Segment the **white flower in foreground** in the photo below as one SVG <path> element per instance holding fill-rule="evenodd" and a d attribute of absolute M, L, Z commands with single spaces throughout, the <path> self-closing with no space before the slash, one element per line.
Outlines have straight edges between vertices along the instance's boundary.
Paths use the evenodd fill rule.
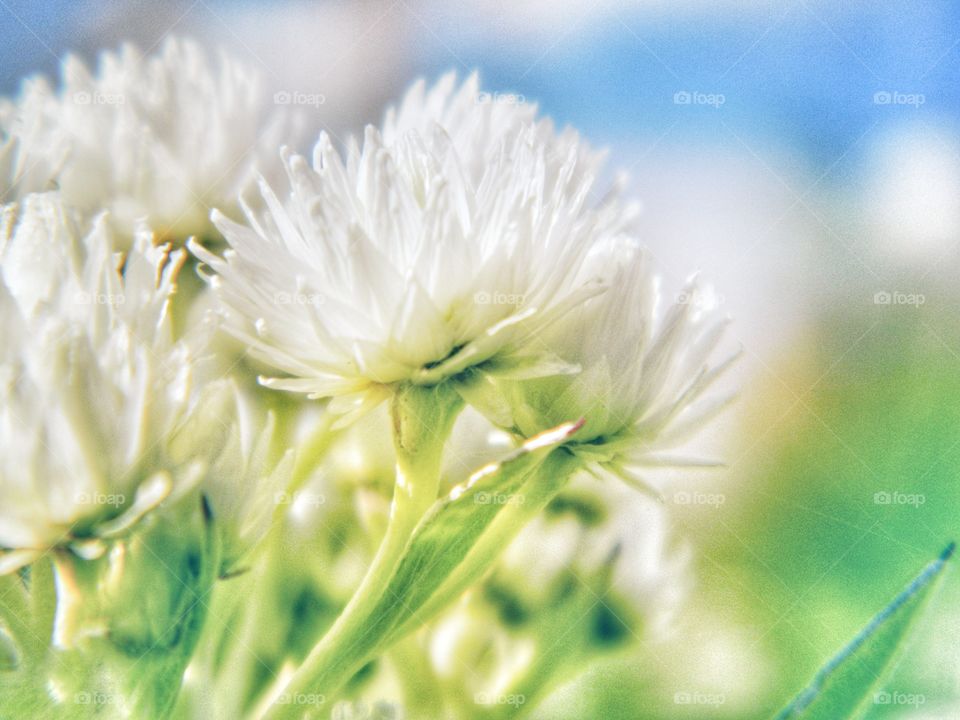
<path fill-rule="evenodd" d="M 65 203 L 92 213 L 107 208 L 124 244 L 128 244 L 138 221 L 145 220 L 162 240 L 209 234 L 209 207 L 234 210 L 238 194 L 252 181 L 257 162 L 274 158 L 280 135 L 290 140 L 290 116 L 270 101 L 259 73 L 223 53 L 215 64 L 200 45 L 187 39 L 167 39 L 157 54 L 145 57 L 132 45 L 101 55 L 97 72 L 93 74 L 77 57 L 64 60 L 60 87 L 54 90 L 42 76 L 25 81 L 19 98 L 0 101 L 0 201 L 10 202 L 29 193 L 58 189 Z"/>
<path fill-rule="evenodd" d="M 669 456 L 666 451 L 683 445 L 732 399 L 731 395 L 710 395 L 706 393 L 737 358 L 736 353 L 713 365 L 712 356 L 722 338 L 727 322 L 716 318 L 709 291 L 692 280 L 665 313 L 657 310 L 662 300 L 658 280 L 651 272 L 649 254 L 630 241 L 613 248 L 598 248 L 584 266 L 587 273 L 593 264 L 608 268 L 610 290 L 571 310 L 562 327 L 556 326 L 541 338 L 551 352 L 581 368 L 580 373 L 517 382 L 495 378 L 477 370 L 463 393 L 494 422 L 526 438 L 572 418 L 583 418 L 586 422 L 570 445 L 592 469 L 612 472 L 632 484 L 647 488 L 643 473 L 654 467 L 713 464 L 693 458 Z"/>
<path fill-rule="evenodd" d="M 596 279 L 579 277 L 583 259 L 593 245 L 620 237 L 628 228 L 635 212 L 614 194 L 595 203 L 590 197 L 601 160 L 571 130 L 558 134 L 548 120 L 536 120 L 534 107 L 487 101 L 474 76 L 457 89 L 452 74 L 427 93 L 418 83 L 396 111 L 389 112 L 383 132 L 368 127 L 361 149 L 353 142 L 342 157 L 324 134 L 316 146 L 312 166 L 302 157 L 284 154 L 292 191 L 281 199 L 263 182 L 266 213 L 247 212 L 247 225 L 233 223 L 218 213 L 213 219 L 231 247 L 222 259 L 195 244 L 191 249 L 217 272 L 213 281 L 224 306 L 230 331 L 247 342 L 255 356 L 292 377 L 264 381 L 271 387 L 307 393 L 314 397 L 344 396 L 376 403 L 394 383 L 434 384 L 479 364 L 529 375 L 550 374 L 565 369 L 556 359 L 541 352 L 531 338 L 603 287 Z"/>
<path fill-rule="evenodd" d="M 257 455 L 267 452 L 260 443 L 242 439 L 231 426 L 242 421 L 217 397 L 230 393 L 229 383 L 213 383 L 199 397 L 194 387 L 199 338 L 175 339 L 169 308 L 178 271 L 186 258 L 185 251 L 154 245 L 150 234 L 140 233 L 128 254 L 115 254 L 105 216 L 90 224 L 61 204 L 56 194 L 30 195 L 21 203 L 4 207 L 0 229 L 0 498 L 0 573 L 19 566 L 54 546 L 69 546 L 82 555 L 103 551 L 102 541 L 120 535 L 167 497 L 176 497 L 206 481 L 214 512 L 237 521 L 237 540 L 256 534 L 259 522 L 235 512 L 219 487 L 271 474 Z M 198 425 L 198 407 L 206 411 Z M 210 407 L 222 408 L 211 416 Z"/>

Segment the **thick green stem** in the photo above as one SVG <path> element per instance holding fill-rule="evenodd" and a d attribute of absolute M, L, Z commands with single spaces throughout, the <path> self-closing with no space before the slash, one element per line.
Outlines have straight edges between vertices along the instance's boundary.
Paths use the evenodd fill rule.
<path fill-rule="evenodd" d="M 444 581 L 441 585 L 410 619 L 389 635 L 391 641 L 401 638 L 435 617 L 488 571 L 513 538 L 558 494 L 581 465 L 580 461 L 572 454 L 563 451 L 552 453 L 531 475 L 516 498 L 522 498 L 523 503 L 509 503 L 484 532 L 465 559 Z"/>
<path fill-rule="evenodd" d="M 406 385 L 397 388 L 391 406 L 394 441 L 397 457 L 396 480 L 390 518 L 383 540 L 362 582 L 333 626 L 315 647 L 287 685 L 280 692 L 279 701 L 270 708 L 265 717 L 271 720 L 302 717 L 307 708 L 297 702 L 299 697 L 332 699 L 333 694 L 361 668 L 370 650 L 381 639 L 372 635 L 368 626 L 369 616 L 380 600 L 418 522 L 437 497 L 443 448 L 462 405 L 460 398 L 453 390 L 441 385 L 429 387 Z"/>

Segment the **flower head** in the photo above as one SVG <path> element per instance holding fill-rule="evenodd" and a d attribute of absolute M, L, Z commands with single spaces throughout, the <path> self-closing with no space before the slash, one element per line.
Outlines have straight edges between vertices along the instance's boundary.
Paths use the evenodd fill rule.
<path fill-rule="evenodd" d="M 389 111 L 382 132 L 368 127 L 362 146 L 352 143 L 341 156 L 323 134 L 314 151 L 312 166 L 301 156 L 283 154 L 290 181 L 290 194 L 279 198 L 268 184 L 260 184 L 267 212 L 248 211 L 246 224 L 237 224 L 216 213 L 214 220 L 231 247 L 222 259 L 196 245 L 192 249 L 218 273 L 214 280 L 233 334 L 246 340 L 257 357 L 292 377 L 266 380 L 271 387 L 308 393 L 314 397 L 357 396 L 375 402 L 396 382 L 434 384 L 477 365 L 533 375 L 556 372 L 563 365 L 539 351 L 530 340 L 573 307 L 602 290 L 602 283 L 579 272 L 585 256 L 593 245 L 621 236 L 629 228 L 635 209 L 613 196 L 591 201 L 600 159 L 572 131 L 556 132 L 549 120 L 537 120 L 531 106 L 486 101 L 474 76 L 458 87 L 450 74 L 429 91 L 416 84 L 396 111 Z"/>
<path fill-rule="evenodd" d="M 0 227 L 0 455 L 0 551 L 0 570 L 16 567 L 53 546 L 68 546 L 84 554 L 103 550 L 103 541 L 120 535 L 154 507 L 205 482 L 215 513 L 237 518 L 237 541 L 255 535 L 260 523 L 238 514 L 224 489 L 272 474 L 264 459 L 264 441 L 240 437 L 241 424 L 249 437 L 255 427 L 222 398 L 232 398 L 230 382 L 210 383 L 201 389 L 196 382 L 202 342 L 208 333 L 200 327 L 182 339 L 175 337 L 169 310 L 178 272 L 186 258 L 186 250 L 154 245 L 150 233 L 140 232 L 127 254 L 115 254 L 106 217 L 91 222 L 65 207 L 53 193 L 28 196 L 20 203 L 4 207 Z"/>
<path fill-rule="evenodd" d="M 732 399 L 729 395 L 710 396 L 707 392 L 736 359 L 736 353 L 717 363 L 711 359 L 723 335 L 727 322 L 716 318 L 709 288 L 701 286 L 695 279 L 689 282 L 675 302 L 663 313 L 658 310 L 662 300 L 658 279 L 653 275 L 649 253 L 631 241 L 594 249 L 583 269 L 607 268 L 609 290 L 571 310 L 561 326 L 554 326 L 540 339 L 552 353 L 581 368 L 579 373 L 518 381 L 493 377 L 476 370 L 462 391 L 497 424 L 525 437 L 576 417 L 586 421 L 571 446 L 592 468 L 612 472 L 635 484 L 645 484 L 640 475 L 653 466 L 703 464 L 691 458 L 672 457 L 663 453 L 683 444 Z"/>
<path fill-rule="evenodd" d="M 146 57 L 136 48 L 127 44 L 116 53 L 104 52 L 94 74 L 78 58 L 68 57 L 63 64 L 60 89 L 54 90 L 42 76 L 26 81 L 18 100 L 0 100 L 0 200 L 8 202 L 34 192 L 59 189 L 65 203 L 92 213 L 109 209 L 118 240 L 126 246 L 138 222 L 144 219 L 161 238 L 181 238 L 209 233 L 209 208 L 214 205 L 229 211 L 236 207 L 237 196 L 253 178 L 254 166 L 272 156 L 280 135 L 291 133 L 291 119 L 277 107 L 271 113 L 259 73 L 223 53 L 215 65 L 201 46 L 187 39 L 168 38 L 157 54 Z"/>

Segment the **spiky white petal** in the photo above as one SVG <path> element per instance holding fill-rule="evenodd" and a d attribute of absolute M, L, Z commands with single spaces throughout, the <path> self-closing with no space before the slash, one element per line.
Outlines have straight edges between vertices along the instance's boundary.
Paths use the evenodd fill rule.
<path fill-rule="evenodd" d="M 290 467 L 290 456 L 272 457 L 272 420 L 263 425 L 255 408 L 243 407 L 233 383 L 223 380 L 195 388 L 202 337 L 175 338 L 169 306 L 185 251 L 154 245 L 149 233 L 139 233 L 130 252 L 116 254 L 104 216 L 91 223 L 62 205 L 55 194 L 29 195 L 22 203 L 3 207 L 0 240 L 0 450 L 0 551 L 7 572 L 55 545 L 68 546 L 84 557 L 124 533 L 171 495 L 187 492 L 201 483 L 225 538 L 224 564 L 233 563 L 263 532 L 270 506 L 263 495 L 283 484 Z"/>
<path fill-rule="evenodd" d="M 131 44 L 101 55 L 95 74 L 79 59 L 69 56 L 63 63 L 59 88 L 53 89 L 44 77 L 25 80 L 19 99 L 0 101 L 0 201 L 9 202 L 33 192 L 59 189 L 65 203 L 92 213 L 109 209 L 119 242 L 128 244 L 138 221 L 145 220 L 162 239 L 209 233 L 209 207 L 217 206 L 231 213 L 236 207 L 238 195 L 254 177 L 254 167 L 273 158 L 281 135 L 289 139 L 294 127 L 286 109 L 271 105 L 258 71 L 223 53 L 215 64 L 205 49 L 191 39 L 169 38 L 155 55 L 145 56 Z"/>
<path fill-rule="evenodd" d="M 552 353 L 582 368 L 579 373 L 521 382 L 476 375 L 466 393 L 493 420 L 525 437 L 571 418 L 584 418 L 585 425 L 576 438 L 577 452 L 595 468 L 611 471 L 634 485 L 645 486 L 645 473 L 650 467 L 712 464 L 708 461 L 667 454 L 699 430 L 708 419 L 725 406 L 731 397 L 709 392 L 738 356 L 734 352 L 717 361 L 713 359 L 727 324 L 707 301 L 710 292 L 693 278 L 675 302 L 661 312 L 662 295 L 648 252 L 632 241 L 595 249 L 585 265 L 587 273 L 593 265 L 607 268 L 609 290 L 571 310 L 563 323 L 544 334 L 542 340 Z"/>
<path fill-rule="evenodd" d="M 138 497 L 138 488 L 155 473 L 150 461 L 158 455 L 157 443 L 174 429 L 186 410 L 191 390 L 191 357 L 186 344 L 174 340 L 168 305 L 185 252 L 170 252 L 169 246 L 154 247 L 148 234 L 140 234 L 127 257 L 115 255 L 104 217 L 90 225 L 63 206 L 54 194 L 28 196 L 22 203 L 3 207 L 3 233 L 0 239 L 0 431 L 0 484 L 4 501 L 0 510 L 0 547 L 38 549 L 92 534 L 90 523 L 116 517 L 126 509 L 140 514 L 149 496 L 155 505 L 171 490 L 162 477 L 153 483 L 167 490 Z"/>
<path fill-rule="evenodd" d="M 429 91 L 417 83 L 397 109 L 388 113 L 382 132 L 368 127 L 362 147 L 352 144 L 341 155 L 324 134 L 316 146 L 312 165 L 298 155 L 284 154 L 291 190 L 278 196 L 273 186 L 261 184 L 267 212 L 248 211 L 243 225 L 216 214 L 214 220 L 231 247 L 221 259 L 198 245 L 192 249 L 217 272 L 214 280 L 233 334 L 247 341 L 255 355 L 291 377 L 267 380 L 269 386 L 319 396 L 383 394 L 382 387 L 402 381 L 431 384 L 496 358 L 502 369 L 523 367 L 530 376 L 554 372 L 562 366 L 555 357 L 542 354 L 532 338 L 568 310 L 604 288 L 598 278 L 582 276 L 582 261 L 592 246 L 621 237 L 631 225 L 635 208 L 612 196 L 596 202 L 591 197 L 601 159 L 571 131 L 557 133 L 549 121 L 535 119 L 535 107 L 484 102 L 475 75 L 459 86 L 450 74 Z"/>

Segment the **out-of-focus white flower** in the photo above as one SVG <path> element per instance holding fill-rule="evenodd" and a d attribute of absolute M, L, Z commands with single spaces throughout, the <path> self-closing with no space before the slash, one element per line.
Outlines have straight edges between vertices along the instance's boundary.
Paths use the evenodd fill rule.
<path fill-rule="evenodd" d="M 19 98 L 0 102 L 0 200 L 8 202 L 32 193 L 58 188 L 65 203 L 92 213 L 107 209 L 125 247 L 139 221 L 145 220 L 161 240 L 209 233 L 209 207 L 216 206 L 228 212 L 237 207 L 237 196 L 254 177 L 254 167 L 274 157 L 281 136 L 290 141 L 294 123 L 288 109 L 269 102 L 259 73 L 223 53 L 215 64 L 200 45 L 190 40 L 173 38 L 166 40 L 157 54 L 146 57 L 131 44 L 101 55 L 97 72 L 93 74 L 78 58 L 68 57 L 63 63 L 60 89 L 54 90 L 44 77 L 25 81 Z"/>
<path fill-rule="evenodd" d="M 600 282 L 581 273 L 582 261 L 593 245 L 622 236 L 631 224 L 635 207 L 622 203 L 615 192 L 595 203 L 590 198 L 600 160 L 572 131 L 556 132 L 549 120 L 535 120 L 535 108 L 481 93 L 475 76 L 458 87 L 450 74 L 428 92 L 422 83 L 415 85 L 397 110 L 389 112 L 382 132 L 368 127 L 362 148 L 351 143 L 343 158 L 323 135 L 314 151 L 312 168 L 302 156 L 284 154 L 293 192 L 282 200 L 263 182 L 267 213 L 247 212 L 247 225 L 237 224 L 218 214 L 213 219 L 232 247 L 222 259 L 196 245 L 193 250 L 218 273 L 214 278 L 232 333 L 248 342 L 254 355 L 293 377 L 264 381 L 271 387 L 307 393 L 314 397 L 342 396 L 376 403 L 394 382 L 434 384 L 476 365 L 533 376 L 569 369 L 531 340 L 560 316 L 603 289 Z"/>
<path fill-rule="evenodd" d="M 525 673 L 548 685 L 567 680 L 587 667 L 584 656 L 595 657 L 642 639 L 646 643 L 662 641 L 684 599 L 689 586 L 688 553 L 668 547 L 667 514 L 663 507 L 619 484 L 599 483 L 583 475 L 575 485 L 555 499 L 544 514 L 532 521 L 511 543 L 485 582 L 432 625 L 428 636 L 430 657 L 439 678 L 479 699 L 508 695 Z M 571 664 L 558 671 L 559 659 L 550 670 L 559 674 L 545 677 L 539 661 L 560 647 Z M 501 501 L 516 502 L 524 499 L 518 495 Z"/>
<path fill-rule="evenodd" d="M 616 548 L 618 553 L 612 569 L 611 588 L 629 600 L 643 622 L 644 632 L 653 637 L 662 636 L 671 624 L 689 589 L 689 552 L 684 548 L 670 548 L 668 509 L 648 498 L 641 496 L 620 484 L 598 484 L 596 479 L 585 476 L 572 486 L 573 490 L 558 497 L 545 516 L 533 520 L 509 546 L 499 566 L 512 577 L 526 579 L 527 594 L 543 594 L 556 578 L 576 564 L 579 572 L 602 565 Z M 578 502 L 595 506 L 590 511 L 602 514 L 585 524 L 575 508 Z"/>
<path fill-rule="evenodd" d="M 200 486 L 221 532 L 222 544 L 222 573 L 234 572 L 244 557 L 266 534 L 279 505 L 291 503 L 291 497 L 285 492 L 293 471 L 294 451 L 286 448 L 277 436 L 276 415 L 265 411 L 230 379 L 207 384 L 192 405 L 188 417 L 167 441 L 168 455 L 175 465 L 203 462 L 203 478 Z"/>
<path fill-rule="evenodd" d="M 649 254 L 631 241 L 610 247 L 597 247 L 584 265 L 584 272 L 591 273 L 595 265 L 609 273 L 609 290 L 571 310 L 563 325 L 552 328 L 540 338 L 548 350 L 566 361 L 580 365 L 581 372 L 518 382 L 496 378 L 477 370 L 464 393 L 497 424 L 526 438 L 568 420 L 582 418 L 586 421 L 571 445 L 591 469 L 611 472 L 636 485 L 648 487 L 641 474 L 654 467 L 705 464 L 696 458 L 670 457 L 663 452 L 683 444 L 730 401 L 730 396 L 705 397 L 705 393 L 738 356 L 733 355 L 713 366 L 710 358 L 721 339 L 727 322 L 716 320 L 709 291 L 691 280 L 678 300 L 664 313 L 659 313 L 660 294 L 657 279 L 651 271 Z"/>
<path fill-rule="evenodd" d="M 0 571 L 26 563 L 52 546 L 67 546 L 84 555 L 104 550 L 102 541 L 120 535 L 158 504 L 200 486 L 224 534 L 224 565 L 229 565 L 263 533 L 273 508 L 272 497 L 289 475 L 291 458 L 273 447 L 273 420 L 260 421 L 256 408 L 244 402 L 229 379 L 196 387 L 206 330 L 198 328 L 184 338 L 175 338 L 169 310 L 177 275 L 187 252 L 154 245 L 151 234 L 140 232 L 128 253 L 116 253 L 104 215 L 91 223 L 51 194 L 30 195 L 21 203 L 4 206 L 0 224 L 0 449 L 0 551 Z"/>
<path fill-rule="evenodd" d="M 191 356 L 186 344 L 174 340 L 168 308 L 178 270 L 186 258 L 184 251 L 172 252 L 169 246 L 153 246 L 150 235 L 140 235 L 125 258 L 115 255 L 103 216 L 86 228 L 83 219 L 64 208 L 54 194 L 28 196 L 22 203 L 4 207 L 0 243 L 0 444 L 0 484 L 4 501 L 0 510 L 0 547 L 21 552 L 9 561 L 25 560 L 51 546 L 113 533 L 126 527 L 171 492 L 173 479 L 156 461 L 162 451 L 160 443 L 180 422 L 191 395 Z"/>

